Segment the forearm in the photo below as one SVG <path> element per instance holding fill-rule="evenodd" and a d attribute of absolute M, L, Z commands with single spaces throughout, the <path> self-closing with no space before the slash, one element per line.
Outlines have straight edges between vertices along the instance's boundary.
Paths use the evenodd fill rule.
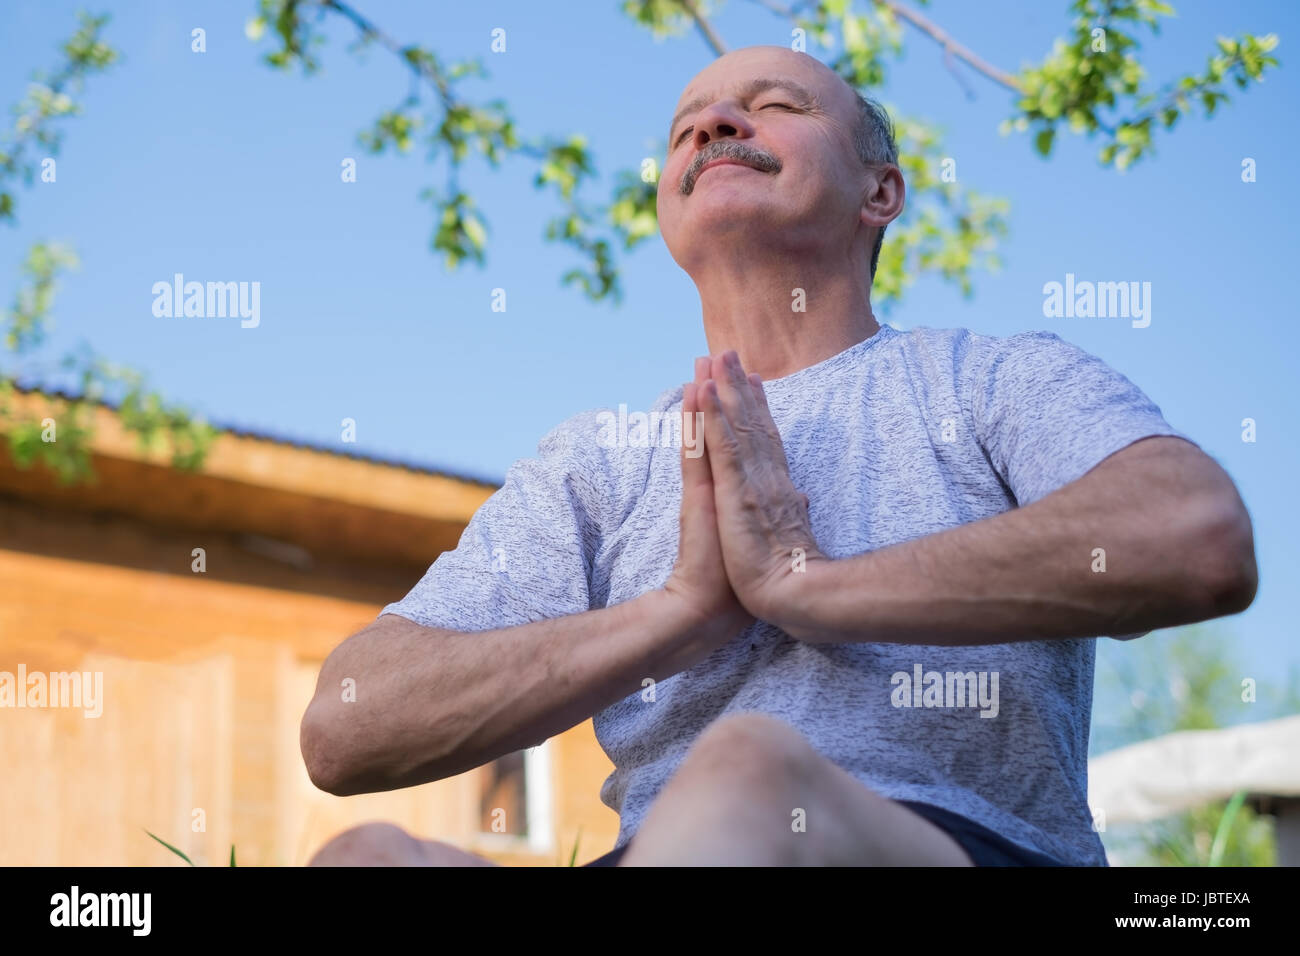
<path fill-rule="evenodd" d="M 851 558 L 809 562 L 804 582 L 792 573 L 787 587 L 792 611 L 784 626 L 791 635 L 813 642 L 860 641 L 954 645 L 1129 634 L 1201 620 L 1244 609 L 1254 595 L 1254 559 L 1248 519 L 1225 502 L 1240 500 L 1222 488 L 1184 489 L 1161 503 L 1160 489 L 1149 487 L 1099 494 L 1104 474 L 1065 488 L 1027 507 Z"/>
<path fill-rule="evenodd" d="M 1185 606 L 1185 578 L 1181 572 L 1159 565 L 1136 576 L 1109 566 L 1104 574 L 1090 571 L 1090 550 L 1082 538 L 1046 536 L 1036 528 L 1029 547 L 1013 541 L 1019 522 L 1001 520 L 1017 515 L 1013 513 L 849 558 L 809 562 L 798 614 L 785 627 L 792 635 L 811 642 L 864 641 L 948 645 L 976 644 L 1127 633 L 1171 624 Z"/>
<path fill-rule="evenodd" d="M 682 615 L 660 590 L 612 607 L 508 628 L 469 633 L 424 628 L 388 614 L 340 645 L 323 665 L 316 694 L 303 721 L 303 750 L 319 786 L 339 795 L 395 789 L 451 776 L 518 749 L 536 745 L 641 688 L 644 678 L 662 680 L 691 664 L 697 622 Z M 343 680 L 355 680 L 355 701 L 344 700 Z"/>

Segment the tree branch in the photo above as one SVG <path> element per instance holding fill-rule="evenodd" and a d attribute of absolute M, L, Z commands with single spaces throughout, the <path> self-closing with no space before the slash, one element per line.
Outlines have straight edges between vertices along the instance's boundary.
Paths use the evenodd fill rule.
<path fill-rule="evenodd" d="M 425 64 L 415 62 L 406 55 L 406 48 L 387 35 L 358 12 L 339 0 L 321 0 L 321 6 L 335 11 L 351 22 L 366 39 L 374 40 L 403 60 L 416 75 L 429 81 L 435 88 L 448 108 L 454 102 L 446 79 L 438 71 L 428 68 Z"/>
<path fill-rule="evenodd" d="M 797 3 L 789 7 L 784 7 L 772 0 L 752 0 L 757 4 L 764 7 L 773 13 L 787 19 L 792 19 L 801 12 L 799 8 L 802 4 Z"/>
<path fill-rule="evenodd" d="M 957 42 L 938 26 L 918 12 L 902 4 L 896 0 L 874 0 L 877 4 L 884 7 L 896 16 L 908 22 L 940 44 L 948 54 L 957 57 L 985 76 L 1012 91 L 1022 93 L 1023 89 L 1018 79 L 1014 76 L 991 65 Z"/>
<path fill-rule="evenodd" d="M 694 21 L 708 44 L 717 56 L 723 56 L 727 51 L 726 46 L 709 23 L 700 13 L 694 0 L 677 0 Z"/>

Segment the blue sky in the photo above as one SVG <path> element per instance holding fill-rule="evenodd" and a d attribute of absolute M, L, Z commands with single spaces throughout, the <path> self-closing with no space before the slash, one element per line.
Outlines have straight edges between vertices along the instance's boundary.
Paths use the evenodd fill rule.
<path fill-rule="evenodd" d="M 705 350 L 694 287 L 657 238 L 622 259 L 624 305 L 591 305 L 558 277 L 577 262 L 570 249 L 540 240 L 556 201 L 532 188 L 533 163 L 512 159 L 496 172 L 472 162 L 461 174 L 492 229 L 488 263 L 449 274 L 428 247 L 432 224 L 419 190 L 445 184 L 444 167 L 419 155 L 371 157 L 357 145 L 356 134 L 408 92 L 407 73 L 382 50 L 348 55 L 349 29 L 331 22 L 322 73 L 310 78 L 271 70 L 243 32 L 253 1 L 100 4 L 114 15 L 106 36 L 124 53 L 123 63 L 88 83 L 83 116 L 68 122 L 56 185 L 37 185 L 19 195 L 17 228 L 0 229 L 0 283 L 12 291 L 24 251 L 37 238 L 73 243 L 83 263 L 60 287 L 53 350 L 87 340 L 98 352 L 147 372 L 153 386 L 217 423 L 497 479 L 551 427 L 582 409 L 626 403 L 636 409 L 691 375 L 691 359 Z M 1195 437 L 1235 478 L 1255 522 L 1262 586 L 1253 608 L 1226 623 L 1251 674 L 1267 677 L 1300 660 L 1288 595 L 1297 575 L 1300 514 L 1292 497 L 1299 455 L 1292 393 L 1297 337 L 1290 280 L 1300 202 L 1288 158 L 1298 154 L 1293 113 L 1300 73 L 1288 63 L 1298 15 L 1293 3 L 1182 3 L 1159 37 L 1146 43 L 1145 64 L 1157 81 L 1202 68 L 1218 34 L 1279 32 L 1281 68 L 1207 121 L 1191 119 L 1157 140 L 1158 156 L 1121 175 L 1095 163 L 1097 144 L 1067 135 L 1050 161 L 1039 160 L 1025 136 L 997 134 L 1011 99 L 995 85 L 964 71 L 977 99 L 968 100 L 932 42 L 909 29 L 905 54 L 878 95 L 906 112 L 942 124 L 962 182 L 1013 204 L 1001 273 L 979 275 L 970 301 L 939 280 L 922 280 L 888 317 L 904 326 L 962 326 L 993 335 L 1048 328 L 1109 362 L 1148 392 L 1174 426 Z M 586 134 L 603 177 L 590 200 L 607 198 L 614 173 L 655 154 L 682 87 L 713 58 L 696 33 L 657 42 L 607 2 L 584 2 L 581 17 L 522 0 L 465 5 L 358 0 L 357 6 L 394 37 L 431 46 L 449 61 L 479 56 L 490 77 L 464 82 L 465 96 L 505 99 L 525 136 Z M 1066 24 L 1066 3 L 937 2 L 929 14 L 962 42 L 1006 70 L 1039 59 Z M 33 69 L 52 67 L 79 4 L 44 0 L 5 4 L 0 13 L 0 92 L 15 103 Z M 178 271 L 190 278 L 260 280 L 262 324 L 153 317 L 151 286 Z M 1080 278 L 1150 281 L 1152 325 L 1134 330 L 1125 319 L 1044 319 L 1041 287 L 1071 272 Z M 753 4 L 732 2 L 714 21 L 729 47 L 788 43 L 788 25 Z M 356 184 L 339 182 L 343 157 L 360 162 Z M 358 444 L 341 445 L 339 422 L 356 419 Z M 487 48 L 494 27 L 507 29 L 507 54 Z M 490 311 L 490 291 L 508 289 L 508 312 Z M 207 31 L 207 53 L 190 52 L 190 29 Z M 1257 161 L 1258 182 L 1241 183 L 1241 158 Z M 1240 440 L 1245 416 L 1258 421 L 1257 443 Z"/>

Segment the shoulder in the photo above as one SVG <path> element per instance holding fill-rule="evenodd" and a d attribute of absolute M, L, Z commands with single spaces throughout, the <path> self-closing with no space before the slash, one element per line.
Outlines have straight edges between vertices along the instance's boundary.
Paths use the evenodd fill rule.
<path fill-rule="evenodd" d="M 1032 348 L 1036 337 L 1054 335 L 1046 332 L 1026 332 L 1008 336 L 999 336 L 981 333 L 965 327 L 935 327 L 920 325 L 901 329 L 892 328 L 889 344 L 916 360 L 960 367 L 987 360 L 992 353 L 1000 350 Z"/>
<path fill-rule="evenodd" d="M 652 448 L 630 447 L 625 434 L 629 428 L 629 418 L 639 411 L 621 407 L 593 407 L 574 414 L 547 432 L 538 443 L 538 458 L 532 460 L 550 480 L 563 482 L 580 500 L 584 511 L 595 519 L 600 528 L 607 530 L 617 527 L 646 485 Z M 680 408 L 683 390 L 679 385 L 661 393 L 645 412 L 665 418 Z M 511 468 L 525 468 L 525 459 Z"/>
<path fill-rule="evenodd" d="M 907 349 L 935 353 L 951 353 L 959 362 L 973 359 L 984 362 L 999 356 L 1043 354 L 1082 350 L 1063 339 L 1055 332 L 1044 330 L 1028 330 L 1004 335 L 986 334 L 965 327 L 935 328 L 921 326 L 904 331 L 897 338 Z"/>
<path fill-rule="evenodd" d="M 968 348 L 988 365 L 1011 361 L 1028 367 L 1080 363 L 1102 363 L 1099 358 L 1055 332 L 1041 329 L 1023 331 L 1005 335 L 990 335 L 968 332 L 967 339 Z"/>
<path fill-rule="evenodd" d="M 1028 330 L 1005 335 L 984 334 L 968 329 L 951 329 L 938 339 L 950 348 L 963 385 L 977 399 L 991 390 L 1002 390 L 1021 386 L 1040 388 L 1054 381 L 1068 380 L 1069 375 L 1086 367 L 1106 368 L 1101 360 L 1053 332 L 1045 330 Z"/>
<path fill-rule="evenodd" d="M 911 366 L 930 379 L 950 377 L 962 405 L 978 417 L 993 410 L 994 406 L 1042 395 L 1044 389 L 1065 391 L 1091 387 L 1099 383 L 1123 384 L 1123 377 L 1099 358 L 1048 330 L 1028 330 L 1004 335 L 986 334 L 966 328 L 934 328 L 922 326 L 906 330 L 894 337 Z"/>
<path fill-rule="evenodd" d="M 607 409 L 593 408 L 576 413 L 550 429 L 540 440 L 537 447 L 538 455 L 543 459 L 562 466 L 581 467 L 598 467 L 600 463 L 597 444 L 602 421 L 601 416 Z"/>
<path fill-rule="evenodd" d="M 628 456 L 621 453 L 627 450 L 627 443 L 618 441 L 618 429 L 626 429 L 629 417 L 650 414 L 663 418 L 675 409 L 679 411 L 684 389 L 679 385 L 661 392 L 648 409 L 641 410 L 618 407 L 595 407 L 579 412 L 554 427 L 538 443 L 538 452 L 541 457 L 560 465 L 615 477 L 629 466 Z"/>
<path fill-rule="evenodd" d="M 975 347 L 982 357 L 975 367 L 978 380 L 973 383 L 976 394 L 1004 400 L 1030 396 L 1061 401 L 1072 400 L 1080 395 L 1121 394 L 1127 399 L 1136 398 L 1137 386 L 1114 366 L 1099 356 L 1063 338 L 1055 332 L 1034 330 L 1001 337 L 989 337 Z"/>
<path fill-rule="evenodd" d="M 997 355 L 1033 347 L 1032 341 L 1021 336 L 1035 336 L 1041 333 L 1025 333 L 1015 336 L 998 336 L 985 334 L 963 327 L 937 328 L 923 325 L 895 331 L 888 344 L 898 350 L 905 358 L 908 365 L 930 380 L 950 379 L 958 392 L 968 394 L 970 388 L 987 370 Z"/>

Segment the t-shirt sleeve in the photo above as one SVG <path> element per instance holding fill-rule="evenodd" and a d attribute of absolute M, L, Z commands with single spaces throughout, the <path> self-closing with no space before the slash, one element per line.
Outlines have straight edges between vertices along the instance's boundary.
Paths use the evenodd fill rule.
<path fill-rule="evenodd" d="M 522 459 L 512 464 L 501 487 L 479 507 L 464 530 L 455 549 L 442 553 L 405 597 L 384 607 L 380 614 L 397 614 L 425 626 L 464 631 L 478 631 L 513 626 L 590 610 L 590 577 L 594 555 L 599 545 L 603 485 L 583 449 L 590 446 L 579 431 L 577 417 L 551 431 L 538 445 L 538 457 Z"/>
<path fill-rule="evenodd" d="M 1194 440 L 1172 427 L 1149 397 L 1130 380 L 1097 357 L 1050 332 L 1039 331 L 994 339 L 972 389 L 972 413 L 977 439 L 1020 507 L 1032 503 L 1076 480 L 1111 455 L 1145 437 L 1162 435 Z M 1115 635 L 1123 641 L 1143 635 Z"/>
<path fill-rule="evenodd" d="M 1078 479 L 1109 456 L 1140 439 L 1160 434 L 1193 440 L 1167 423 L 1159 408 L 1134 383 L 1100 359 L 1049 332 L 1029 332 L 994 340 L 972 391 L 972 413 L 977 439 L 1020 506 L 1025 506 Z"/>

